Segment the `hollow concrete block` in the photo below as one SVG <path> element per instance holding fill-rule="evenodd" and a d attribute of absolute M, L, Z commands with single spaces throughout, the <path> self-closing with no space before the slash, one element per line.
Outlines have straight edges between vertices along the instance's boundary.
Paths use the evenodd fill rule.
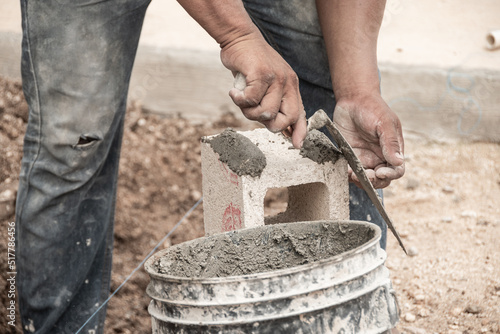
<path fill-rule="evenodd" d="M 300 155 L 299 150 L 291 148 L 291 143 L 281 134 L 274 134 L 265 129 L 257 129 L 251 131 L 237 132 L 251 140 L 265 155 L 267 164 L 259 177 L 239 176 L 224 163 L 219 160 L 219 154 L 214 151 L 209 143 L 205 141 L 201 143 L 202 173 L 203 177 L 204 213 L 205 234 L 209 235 L 244 228 L 260 226 L 267 224 L 328 219 L 339 220 L 349 220 L 349 200 L 347 170 L 347 161 L 342 156 L 334 163 L 329 161 L 321 165 Z M 264 217 L 264 199 L 269 189 L 288 187 L 289 199 L 286 211 L 273 217 Z M 213 136 L 205 138 L 210 140 Z"/>

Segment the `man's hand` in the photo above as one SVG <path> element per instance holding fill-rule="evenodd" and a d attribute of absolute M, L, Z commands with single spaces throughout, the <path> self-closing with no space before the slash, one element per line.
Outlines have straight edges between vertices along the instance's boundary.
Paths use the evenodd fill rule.
<path fill-rule="evenodd" d="M 239 106 L 246 117 L 260 122 L 273 132 L 277 132 L 287 129 L 292 133 L 292 141 L 295 147 L 299 148 L 306 135 L 306 122 L 305 113 L 300 96 L 297 76 L 280 55 L 271 47 L 267 43 L 248 15 L 241 0 L 232 1 L 214 0 L 177 0 L 185 9 L 217 42 L 221 48 L 221 58 L 224 65 L 236 75 L 239 71 L 246 79 L 246 85 L 243 90 L 231 89 L 230 95 L 234 102 Z"/>
<path fill-rule="evenodd" d="M 287 129 L 291 132 L 292 142 L 296 148 L 300 148 L 306 135 L 307 122 L 299 90 L 298 77 L 282 57 L 271 47 L 265 41 L 259 33 L 254 36 L 248 35 L 224 46 L 221 51 L 221 57 L 223 64 L 235 74 L 246 81 L 240 86 L 236 86 L 228 92 L 234 102 L 248 119 L 258 121 L 264 125 L 272 132 L 279 132 Z"/>
<path fill-rule="evenodd" d="M 339 99 L 334 115 L 334 121 L 339 129 L 350 144 L 366 170 L 366 174 L 375 188 L 385 188 L 394 180 L 403 176 L 405 170 L 404 161 L 404 145 L 400 121 L 378 94 L 372 94 L 367 96 L 356 97 L 348 100 Z M 349 176 L 350 180 L 360 186 L 359 182 L 355 174 L 349 168 Z"/>

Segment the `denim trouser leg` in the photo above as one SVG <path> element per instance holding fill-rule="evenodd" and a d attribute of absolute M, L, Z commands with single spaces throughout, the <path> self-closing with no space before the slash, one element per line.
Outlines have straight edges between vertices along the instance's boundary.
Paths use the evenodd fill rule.
<path fill-rule="evenodd" d="M 300 80 L 300 89 L 302 98 L 308 118 L 318 109 L 324 109 L 331 118 L 335 107 L 335 99 L 332 87 L 327 54 L 318 18 L 314 0 L 244 0 L 245 8 L 270 44 L 276 49 L 296 72 Z M 350 183 L 349 187 L 350 195 L 350 219 L 355 220 L 369 221 L 379 226 L 382 230 L 381 246 L 385 249 L 386 243 L 387 226 L 384 221 L 368 197 L 365 191 Z M 382 197 L 382 190 L 378 192 Z"/>
<path fill-rule="evenodd" d="M 104 301 L 109 294 L 114 211 L 118 164 L 129 80 L 144 16 L 149 0 L 96 1 L 92 0 L 21 0 L 23 21 L 22 71 L 24 93 L 29 105 L 30 113 L 25 140 L 16 211 L 19 303 L 23 327 L 27 333 L 75 333 Z M 105 314 L 104 308 L 80 333 L 102 333 Z"/>

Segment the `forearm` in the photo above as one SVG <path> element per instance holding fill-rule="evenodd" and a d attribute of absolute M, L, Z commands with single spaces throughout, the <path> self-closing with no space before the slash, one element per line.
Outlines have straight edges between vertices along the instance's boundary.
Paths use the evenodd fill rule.
<path fill-rule="evenodd" d="M 385 6 L 385 0 L 316 0 L 319 18 L 327 50 L 334 91 L 337 99 L 346 98 L 363 95 L 379 94 L 379 82 L 377 62 L 377 40 Z"/>
<path fill-rule="evenodd" d="M 260 33 L 249 17 L 244 8 L 243 3 L 239 0 L 221 1 L 223 0 L 177 0 L 180 4 L 219 44 L 223 48 L 237 42 L 242 39 L 260 37 Z"/>

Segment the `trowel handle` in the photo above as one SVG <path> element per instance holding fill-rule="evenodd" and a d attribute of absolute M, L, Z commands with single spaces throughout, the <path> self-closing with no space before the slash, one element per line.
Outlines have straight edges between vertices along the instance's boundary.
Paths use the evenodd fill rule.
<path fill-rule="evenodd" d="M 246 87 L 246 78 L 241 72 L 237 72 L 234 78 L 234 80 L 233 87 L 241 91 L 243 91 Z"/>

